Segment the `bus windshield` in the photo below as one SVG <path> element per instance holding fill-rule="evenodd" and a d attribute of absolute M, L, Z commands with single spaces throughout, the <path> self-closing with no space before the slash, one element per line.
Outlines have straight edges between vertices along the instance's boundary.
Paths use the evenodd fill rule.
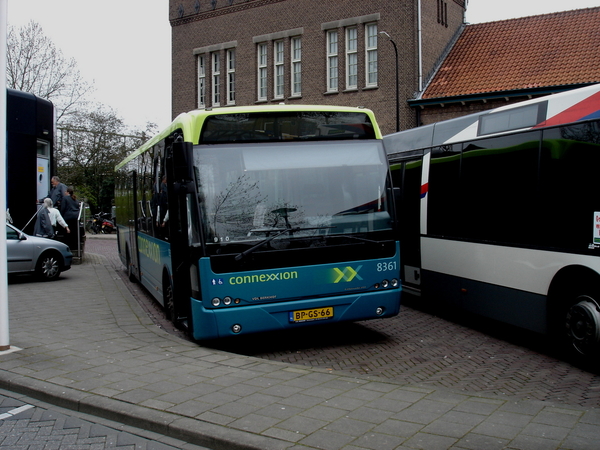
<path fill-rule="evenodd" d="M 207 244 L 247 243 L 251 245 L 281 232 L 286 239 L 369 233 L 392 229 L 387 199 L 388 175 L 387 165 L 380 141 L 359 141 L 315 143 L 289 142 L 262 144 L 201 145 L 194 148 L 194 160 L 204 226 L 204 234 Z"/>
<path fill-rule="evenodd" d="M 373 125 L 368 115 L 363 112 L 315 111 L 283 111 L 277 112 L 218 114 L 207 117 L 204 123 L 199 142 L 206 143 L 247 142 L 274 141 L 307 140 L 373 139 L 376 137 Z"/>

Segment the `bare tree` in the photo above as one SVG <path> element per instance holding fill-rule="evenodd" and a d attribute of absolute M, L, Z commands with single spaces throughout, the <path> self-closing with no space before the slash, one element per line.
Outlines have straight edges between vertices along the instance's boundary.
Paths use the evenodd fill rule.
<path fill-rule="evenodd" d="M 75 59 L 67 59 L 48 37 L 44 35 L 42 28 L 38 23 L 31 21 L 27 25 L 17 29 L 11 26 L 8 30 L 7 42 L 8 46 L 7 59 L 7 87 L 31 93 L 39 97 L 52 101 L 56 107 L 57 119 L 59 123 L 70 114 L 76 111 L 78 107 L 84 105 L 84 96 L 91 91 L 92 87 L 84 81 L 77 67 Z"/>

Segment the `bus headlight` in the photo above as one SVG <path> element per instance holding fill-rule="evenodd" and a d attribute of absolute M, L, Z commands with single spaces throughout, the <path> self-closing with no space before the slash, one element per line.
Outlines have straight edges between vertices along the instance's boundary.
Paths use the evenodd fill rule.
<path fill-rule="evenodd" d="M 237 324 L 236 324 L 232 326 L 232 332 L 236 334 L 240 333 L 242 329 L 241 325 Z"/>
<path fill-rule="evenodd" d="M 394 287 L 398 287 L 399 283 L 400 282 L 396 279 L 392 279 L 391 282 L 391 286 Z"/>
<path fill-rule="evenodd" d="M 233 301 L 231 297 L 229 296 L 225 296 L 223 300 L 223 304 L 227 306 L 230 305 L 231 305 L 232 301 Z"/>
<path fill-rule="evenodd" d="M 389 281 L 387 280 L 383 280 L 381 284 L 383 288 L 387 288 L 389 285 Z"/>
<path fill-rule="evenodd" d="M 218 306 L 221 304 L 221 300 L 219 298 L 215 297 L 216 298 L 213 298 L 211 302 L 213 306 L 217 307 Z"/>

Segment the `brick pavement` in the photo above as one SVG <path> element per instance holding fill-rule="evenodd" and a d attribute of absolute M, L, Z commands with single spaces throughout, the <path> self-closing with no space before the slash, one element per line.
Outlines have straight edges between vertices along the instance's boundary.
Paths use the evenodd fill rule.
<path fill-rule="evenodd" d="M 379 376 L 352 374 L 347 371 L 327 370 L 233 354 L 182 340 L 157 327 L 130 294 L 119 274 L 106 259 L 92 257 L 88 262 L 74 267 L 54 283 L 43 283 L 21 277 L 12 280 L 9 289 L 11 344 L 21 348 L 0 354 L 0 387 L 25 394 L 82 412 L 86 412 L 211 448 L 294 449 L 465 449 L 498 448 L 531 450 L 540 448 L 590 450 L 597 448 L 600 434 L 600 409 L 545 400 L 528 399 L 401 382 Z M 424 362 L 413 358 L 412 365 Z"/>
<path fill-rule="evenodd" d="M 209 450 L 204 447 L 200 447 L 143 430 L 127 427 L 120 424 L 67 410 L 22 396 L 14 396 L 0 389 L 0 449 L 16 450 L 55 449 L 90 450 L 112 449 L 137 450 Z"/>
<path fill-rule="evenodd" d="M 595 372 L 580 368 L 553 355 L 540 336 L 512 329 L 493 328 L 490 324 L 477 321 L 475 325 L 485 326 L 487 333 L 403 305 L 400 315 L 396 318 L 335 326 L 316 327 L 310 332 L 286 333 L 270 333 L 263 335 L 245 336 L 243 340 L 210 343 L 214 348 L 235 353 L 333 371 L 379 376 L 402 383 L 418 384 L 423 386 L 452 388 L 471 393 L 500 395 L 526 399 L 546 400 L 589 407 L 600 407 L 600 376 Z M 160 308 L 140 286 L 124 281 L 138 300 L 162 327 L 173 333 L 183 337 L 165 318 Z M 117 251 L 115 235 L 87 240 L 88 251 L 105 255 L 120 274 L 122 268 Z"/>

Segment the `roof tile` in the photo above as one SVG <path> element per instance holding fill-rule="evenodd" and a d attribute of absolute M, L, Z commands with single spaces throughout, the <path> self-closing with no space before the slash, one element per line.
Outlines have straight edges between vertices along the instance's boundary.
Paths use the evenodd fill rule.
<path fill-rule="evenodd" d="M 423 94 L 422 99 L 441 98 L 544 87 L 600 82 L 600 7 L 583 9 L 472 25 L 467 26 L 442 64 Z"/>

